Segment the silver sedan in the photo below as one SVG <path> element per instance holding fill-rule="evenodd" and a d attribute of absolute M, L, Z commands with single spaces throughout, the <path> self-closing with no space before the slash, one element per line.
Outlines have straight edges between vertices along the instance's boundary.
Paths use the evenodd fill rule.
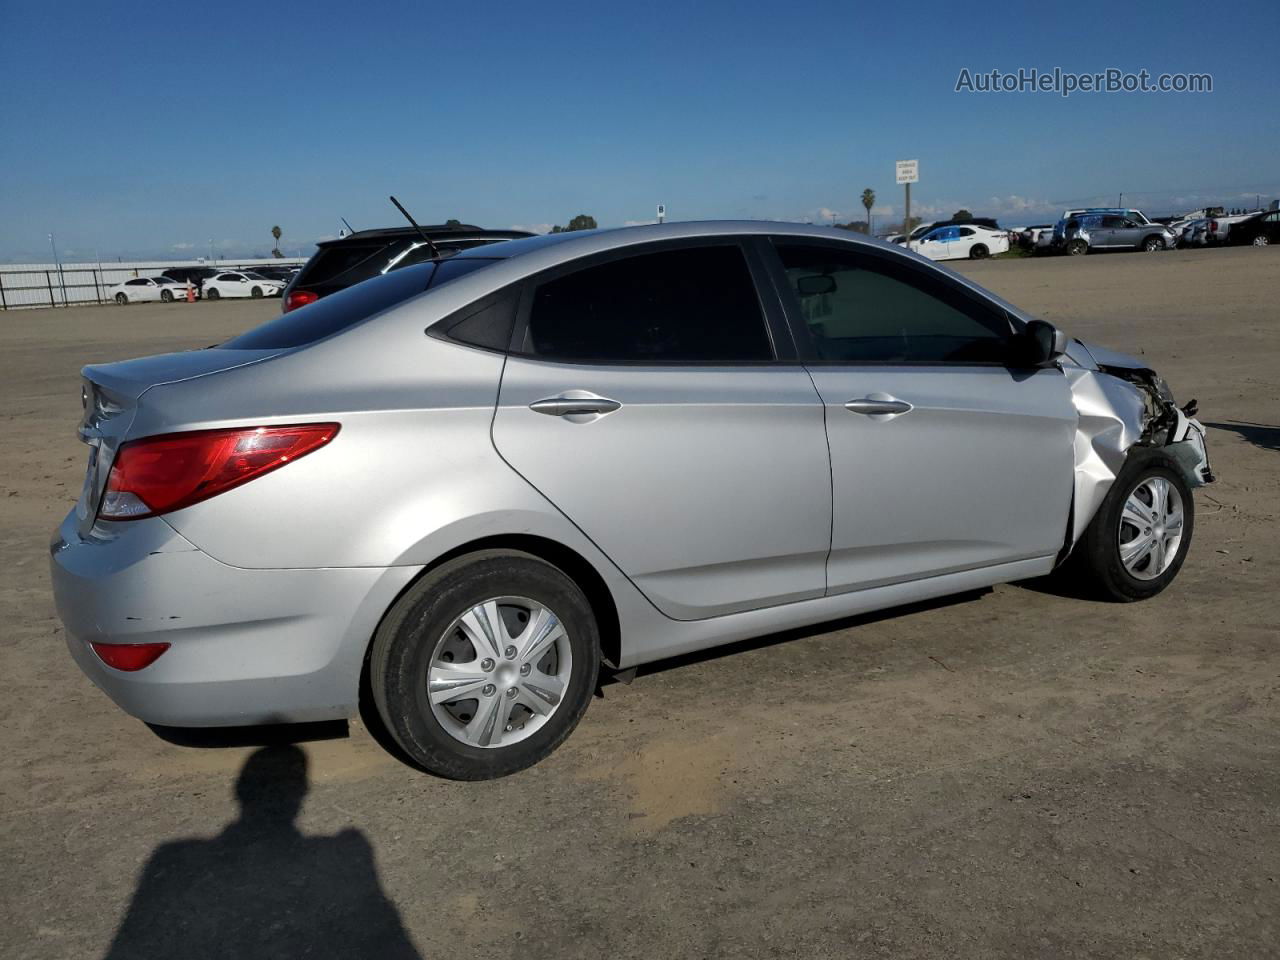
<path fill-rule="evenodd" d="M 80 433 L 90 452 L 83 492 L 51 543 L 54 592 L 74 660 L 124 710 L 155 725 L 240 725 L 352 716 L 365 686 L 390 734 L 418 765 L 447 777 L 478 780 L 519 771 L 555 750 L 583 716 L 602 669 L 618 670 L 735 640 L 1055 571 L 1114 601 L 1146 599 L 1169 586 L 1186 557 L 1193 531 L 1192 488 L 1213 479 L 1193 403 L 1179 409 L 1164 382 L 1142 362 L 1083 344 L 905 249 L 816 226 L 716 221 L 561 234 L 487 246 L 385 275 L 280 317 L 214 348 L 84 368 Z"/>

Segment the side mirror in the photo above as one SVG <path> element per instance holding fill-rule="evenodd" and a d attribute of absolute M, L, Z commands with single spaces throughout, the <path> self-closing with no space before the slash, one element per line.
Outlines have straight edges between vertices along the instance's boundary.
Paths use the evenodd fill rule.
<path fill-rule="evenodd" d="M 1052 362 L 1066 352 L 1068 338 L 1065 333 L 1046 321 L 1036 319 L 1028 322 L 1022 334 L 1017 337 L 1013 358 L 1018 365 L 1041 366 Z"/>
<path fill-rule="evenodd" d="M 799 277 L 796 284 L 799 295 L 803 297 L 833 293 L 836 289 L 836 282 L 834 278 L 828 275 L 811 275 Z"/>

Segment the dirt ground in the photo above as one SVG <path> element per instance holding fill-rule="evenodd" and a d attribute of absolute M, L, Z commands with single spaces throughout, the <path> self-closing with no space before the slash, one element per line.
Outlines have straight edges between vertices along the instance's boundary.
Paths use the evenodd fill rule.
<path fill-rule="evenodd" d="M 1196 539 L 1176 586 L 1154 601 L 1129 606 L 1087 602 L 1023 584 L 749 643 L 644 671 L 631 686 L 608 685 L 568 744 L 537 768 L 500 782 L 454 785 L 411 770 L 383 752 L 358 721 L 348 737 L 255 751 L 254 745 L 174 746 L 116 709 L 72 664 L 50 601 L 46 543 L 81 485 L 86 450 L 75 438 L 82 364 L 208 344 L 275 314 L 278 302 L 157 305 L 0 313 L 0 565 L 0 755 L 0 956 L 80 958 L 110 956 L 709 957 L 1255 957 L 1280 955 L 1280 580 L 1280 314 L 1280 250 L 1243 249 L 978 263 L 961 268 L 981 283 L 1083 338 L 1149 357 L 1183 400 L 1198 397 L 1219 483 L 1197 493 Z"/>

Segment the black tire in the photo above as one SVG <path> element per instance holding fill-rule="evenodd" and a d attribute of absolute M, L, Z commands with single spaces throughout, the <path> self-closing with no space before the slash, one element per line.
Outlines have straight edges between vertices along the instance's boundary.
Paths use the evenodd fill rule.
<path fill-rule="evenodd" d="M 1149 253 L 1163 250 L 1164 246 L 1163 240 L 1159 237 L 1153 235 L 1146 238 L 1143 242 L 1141 248 L 1144 251 Z"/>
<path fill-rule="evenodd" d="M 427 771 L 449 779 L 475 781 L 503 777 L 527 768 L 550 754 L 568 737 L 586 710 L 597 684 L 600 659 L 599 632 L 589 603 L 579 587 L 559 569 L 530 554 L 505 550 L 484 550 L 449 561 L 416 582 L 391 608 L 376 632 L 370 655 L 369 681 L 375 704 L 384 726 L 410 759 Z M 562 621 L 572 650 L 571 676 L 559 706 L 537 731 L 511 745 L 488 748 L 468 745 L 444 729 L 428 703 L 426 676 L 437 643 L 457 617 L 474 605 L 492 597 L 521 596 L 549 607 Z"/>
<path fill-rule="evenodd" d="M 263 294 L 262 289 L 258 286 L 254 286 L 251 290 L 251 298 L 257 299 L 262 298 Z"/>
<path fill-rule="evenodd" d="M 1067 246 L 1067 253 L 1072 256 L 1078 256 L 1087 254 L 1089 249 L 1087 242 L 1080 239 L 1074 239 Z"/>
<path fill-rule="evenodd" d="M 114 299 L 116 304 L 122 306 L 128 304 L 128 297 L 123 291 L 116 294 Z"/>
<path fill-rule="evenodd" d="M 162 302 L 169 303 L 174 301 L 174 297 L 171 291 L 167 290 L 162 290 L 161 294 L 161 298 Z"/>
<path fill-rule="evenodd" d="M 220 299 L 220 292 L 215 288 L 210 288 L 204 293 L 207 300 L 216 300 Z"/>
<path fill-rule="evenodd" d="M 989 256 L 989 248 L 982 244 L 977 244 L 972 247 L 970 251 L 970 258 L 975 260 L 984 259 Z"/>
<path fill-rule="evenodd" d="M 1194 503 L 1190 488 L 1176 462 L 1164 450 L 1157 448 L 1138 448 L 1133 450 L 1103 503 L 1073 551 L 1067 570 L 1087 592 L 1099 598 L 1122 602 L 1130 602 L 1150 598 L 1161 592 L 1174 580 L 1183 563 L 1194 535 Z M 1183 532 L 1174 559 L 1165 571 L 1153 579 L 1145 580 L 1132 576 L 1121 561 L 1119 549 L 1121 516 L 1126 499 L 1140 483 L 1152 476 L 1164 477 L 1175 487 L 1182 500 L 1183 510 Z"/>
<path fill-rule="evenodd" d="M 1265 234 L 1259 234 L 1252 239 L 1252 245 L 1257 246 L 1268 246 L 1270 243 L 1270 238 Z"/>

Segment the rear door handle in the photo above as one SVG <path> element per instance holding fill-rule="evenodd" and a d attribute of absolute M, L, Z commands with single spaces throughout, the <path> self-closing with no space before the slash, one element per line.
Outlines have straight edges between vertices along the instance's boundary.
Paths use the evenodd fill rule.
<path fill-rule="evenodd" d="M 913 405 L 908 402 L 886 397 L 877 397 L 873 396 L 851 400 L 845 403 L 845 408 L 851 412 L 869 416 L 882 415 L 897 415 L 906 413 L 913 409 Z"/>
<path fill-rule="evenodd" d="M 571 391 L 583 395 L 575 396 L 563 395 L 535 401 L 529 405 L 530 409 L 536 412 L 552 416 L 588 415 L 592 414 L 601 415 L 616 411 L 623 405 L 617 401 L 579 391 Z"/>

